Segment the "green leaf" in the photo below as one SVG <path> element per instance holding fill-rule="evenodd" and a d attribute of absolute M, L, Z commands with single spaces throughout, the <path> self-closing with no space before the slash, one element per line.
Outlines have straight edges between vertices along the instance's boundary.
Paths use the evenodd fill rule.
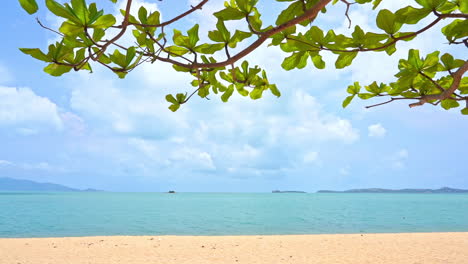
<path fill-rule="evenodd" d="M 457 101 L 449 99 L 446 99 L 441 101 L 441 106 L 446 110 L 450 110 L 448 109 L 459 107 L 460 104 Z"/>
<path fill-rule="evenodd" d="M 51 64 L 50 64 L 44 68 L 44 71 L 49 74 L 56 77 L 59 76 L 63 75 L 63 74 L 68 72 L 71 71 L 72 67 L 63 65 L 60 65 L 53 63 Z"/>
<path fill-rule="evenodd" d="M 374 0 L 373 3 L 373 10 L 375 10 L 382 1 L 383 0 Z"/>
<path fill-rule="evenodd" d="M 359 92 L 358 97 L 364 100 L 366 100 L 376 96 L 375 94 L 367 93 L 360 93 Z"/>
<path fill-rule="evenodd" d="M 249 95 L 249 91 L 248 91 L 244 88 L 244 84 L 240 83 L 242 84 L 236 84 L 235 86 L 237 91 L 240 95 L 245 96 Z"/>
<path fill-rule="evenodd" d="M 421 59 L 419 54 L 419 50 L 411 49 L 410 50 L 408 54 L 408 63 L 414 67 L 415 69 L 420 70 L 423 64 L 423 62 Z"/>
<path fill-rule="evenodd" d="M 387 33 L 389 34 L 393 34 L 397 32 L 401 27 L 401 23 L 396 22 L 395 19 L 395 14 L 394 14 L 390 11 L 386 9 L 382 9 L 384 10 L 379 11 L 376 21 L 379 28 L 383 30 Z"/>
<path fill-rule="evenodd" d="M 104 11 L 103 10 L 97 11 L 97 8 L 95 3 L 92 3 L 89 7 L 89 18 L 88 25 L 90 25 L 94 23 L 99 17 L 103 15 Z"/>
<path fill-rule="evenodd" d="M 120 52 L 118 49 L 115 49 L 113 53 L 110 56 L 111 61 L 123 68 L 125 68 L 127 66 L 126 63 L 126 56 L 121 53 Z"/>
<path fill-rule="evenodd" d="M 281 93 L 275 84 L 271 84 L 269 87 L 272 94 L 276 96 L 276 97 L 280 97 L 281 95 Z"/>
<path fill-rule="evenodd" d="M 434 10 L 438 8 L 440 6 L 445 2 L 448 0 L 416 0 L 416 2 L 420 4 L 422 6 L 429 9 Z"/>
<path fill-rule="evenodd" d="M 342 107 L 345 108 L 350 104 L 352 100 L 355 96 L 356 95 L 352 95 L 347 97 L 346 97 L 342 104 Z"/>
<path fill-rule="evenodd" d="M 435 51 L 435 52 L 428 54 L 425 59 L 421 68 L 423 70 L 429 70 L 429 68 L 431 68 L 437 65 L 438 65 L 439 61 L 439 57 L 440 51 Z"/>
<path fill-rule="evenodd" d="M 423 8 L 418 9 L 411 6 L 406 7 L 398 10 L 395 14 L 395 20 L 400 23 L 411 24 L 415 24 L 424 18 L 432 12 L 432 10 L 431 9 Z"/>
<path fill-rule="evenodd" d="M 238 7 L 242 12 L 246 14 L 250 13 L 255 5 L 257 4 L 258 0 L 235 0 L 236 3 Z"/>
<path fill-rule="evenodd" d="M 35 0 L 19 0 L 19 2 L 22 8 L 29 14 L 33 14 L 37 12 L 38 8 L 38 6 Z"/>
<path fill-rule="evenodd" d="M 224 44 L 223 43 L 211 44 L 204 43 L 194 48 L 194 51 L 199 53 L 208 54 L 212 54 L 224 48 Z"/>
<path fill-rule="evenodd" d="M 174 97 L 172 94 L 167 94 L 169 95 L 166 95 L 165 99 L 170 103 L 174 104 L 178 104 L 178 102 Z"/>
<path fill-rule="evenodd" d="M 455 60 L 451 54 L 447 53 L 445 53 L 445 54 L 441 56 L 441 60 L 444 66 L 446 71 L 461 67 L 464 63 L 464 61 L 459 59 Z"/>
<path fill-rule="evenodd" d="M 455 42 L 458 39 L 463 38 L 468 36 L 468 30 L 465 29 L 468 28 L 468 19 L 457 19 L 453 21 L 448 25 L 443 28 L 442 27 L 442 32 L 450 42 L 451 43 Z"/>
<path fill-rule="evenodd" d="M 140 6 L 138 13 L 138 17 L 140 21 L 142 24 L 146 24 L 147 22 L 147 11 L 145 7 L 144 6 Z"/>
<path fill-rule="evenodd" d="M 240 30 L 236 30 L 234 34 L 230 40 L 229 45 L 229 47 L 234 48 L 236 47 L 238 42 L 240 42 L 245 39 L 253 35 L 251 34 L 253 33 L 241 31 Z"/>
<path fill-rule="evenodd" d="M 192 50 L 194 48 L 199 40 L 198 32 L 199 28 L 199 25 L 197 24 L 195 24 L 192 28 L 187 31 L 189 40 L 189 46 Z"/>
<path fill-rule="evenodd" d="M 36 59 L 47 62 L 52 62 L 52 59 L 50 58 L 39 49 L 37 48 L 20 48 L 20 52 L 21 51 L 26 54 L 31 56 Z"/>
<path fill-rule="evenodd" d="M 335 67 L 338 69 L 341 69 L 351 65 L 352 62 L 357 55 L 357 52 L 344 52 L 346 53 L 341 53 L 338 57 L 335 63 Z"/>
<path fill-rule="evenodd" d="M 46 0 L 46 5 L 49 10 L 54 14 L 57 16 L 62 17 L 68 19 L 72 21 L 76 24 L 81 24 L 81 21 L 71 12 L 63 6 L 57 2 L 53 0 Z"/>
<path fill-rule="evenodd" d="M 464 115 L 468 115 L 468 108 L 465 108 L 461 110 L 461 113 Z"/>
<path fill-rule="evenodd" d="M 228 20 L 237 20 L 241 19 L 245 17 L 245 14 L 239 10 L 235 8 L 229 6 L 224 9 L 213 14 L 213 15 L 219 19 L 227 21 Z"/>
<path fill-rule="evenodd" d="M 176 57 L 181 56 L 189 52 L 189 50 L 185 48 L 176 46 L 168 46 L 170 47 L 166 47 L 165 49 L 171 56 Z"/>
<path fill-rule="evenodd" d="M 202 98 L 204 98 L 209 95 L 209 87 L 205 86 L 205 87 L 199 89 L 197 94 Z"/>
<path fill-rule="evenodd" d="M 361 87 L 359 83 L 360 82 L 354 82 L 354 84 L 349 86 L 348 85 L 347 91 L 349 94 L 354 95 L 358 94 L 360 91 Z"/>
<path fill-rule="evenodd" d="M 316 68 L 320 69 L 324 69 L 325 67 L 326 66 L 324 61 L 323 60 L 321 55 L 317 54 L 315 55 L 311 55 L 311 58 L 313 63 Z"/>
<path fill-rule="evenodd" d="M 77 17 L 78 17 L 81 22 L 81 24 L 86 25 L 89 19 L 88 16 L 87 6 L 86 5 L 85 0 L 71 0 L 71 2 L 72 8 L 70 8 L 68 4 L 65 4 L 65 5 L 69 11 L 73 13 Z"/>
<path fill-rule="evenodd" d="M 125 68 L 127 68 L 130 64 L 134 58 L 136 54 L 136 47 L 132 46 L 133 47 L 128 48 L 125 59 Z"/>
<path fill-rule="evenodd" d="M 261 98 L 264 90 L 260 88 L 257 88 L 253 89 L 250 93 L 250 98 L 254 100 L 256 100 Z"/>
<path fill-rule="evenodd" d="M 227 29 L 223 21 L 222 20 L 218 20 L 216 27 L 221 34 L 223 42 L 228 43 L 230 41 L 231 35 L 229 31 Z"/>
<path fill-rule="evenodd" d="M 116 20 L 114 16 L 110 14 L 105 15 L 101 16 L 90 26 L 93 28 L 108 28 L 112 26 L 116 23 Z"/>
<path fill-rule="evenodd" d="M 395 51 L 396 53 L 396 43 L 395 43 L 391 45 L 386 48 L 385 47 L 385 51 L 388 55 L 392 55 Z"/>
<path fill-rule="evenodd" d="M 459 7 L 459 9 L 462 13 L 467 14 L 468 12 L 468 2 L 466 1 L 460 0 L 458 1 Z"/>
<path fill-rule="evenodd" d="M 354 32 L 352 34 L 353 39 L 356 43 L 363 44 L 365 40 L 365 36 L 366 36 L 363 30 L 357 25 L 356 24 Z"/>
<path fill-rule="evenodd" d="M 81 26 L 65 21 L 65 23 L 64 21 L 59 29 L 60 33 L 61 32 L 67 36 L 73 37 L 76 36 L 84 31 L 84 30 L 83 26 Z"/>
<path fill-rule="evenodd" d="M 92 36 L 95 41 L 100 41 L 105 35 L 105 31 L 102 29 L 94 29 L 93 36 Z"/>
<path fill-rule="evenodd" d="M 290 5 L 285 9 L 281 12 L 276 21 L 276 25 L 280 25 L 285 23 L 286 22 L 291 20 L 297 16 L 303 14 L 303 2 L 301 1 L 296 1 Z"/>
<path fill-rule="evenodd" d="M 151 25 L 156 25 L 160 24 L 160 12 L 156 11 L 152 13 L 151 13 L 147 20 L 147 23 Z M 155 29 L 154 27 L 153 29 Z"/>
<path fill-rule="evenodd" d="M 181 104 L 185 102 L 186 94 L 181 93 L 177 93 L 179 94 L 176 94 L 176 98 L 178 103 Z"/>
<path fill-rule="evenodd" d="M 180 107 L 180 104 L 173 104 L 168 107 L 172 112 L 176 112 Z"/>
<path fill-rule="evenodd" d="M 365 89 L 370 92 L 374 94 L 379 94 L 381 92 L 381 88 L 379 87 L 375 81 L 373 83 L 367 86 L 365 86 Z"/>
<path fill-rule="evenodd" d="M 221 97 L 221 98 L 223 102 L 227 102 L 233 93 L 234 89 L 233 85 L 230 85 L 228 88 Z"/>
<path fill-rule="evenodd" d="M 304 68 L 307 64 L 307 59 L 309 55 L 309 54 L 303 51 L 299 52 L 295 52 L 290 56 L 284 59 L 283 63 L 281 64 L 282 68 L 289 71 L 290 70 L 296 68 L 300 69 Z"/>
<path fill-rule="evenodd" d="M 323 44 L 324 36 L 324 34 L 322 30 L 316 26 L 312 26 L 308 32 L 305 34 L 312 40 L 315 42 L 320 43 L 318 44 Z"/>

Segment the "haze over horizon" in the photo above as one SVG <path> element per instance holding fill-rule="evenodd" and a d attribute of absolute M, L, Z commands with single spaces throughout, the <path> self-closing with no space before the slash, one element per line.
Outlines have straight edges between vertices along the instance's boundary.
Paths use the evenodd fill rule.
<path fill-rule="evenodd" d="M 463 56 L 466 48 L 446 45 L 439 25 L 409 43 L 399 43 L 397 52 L 391 58 L 385 54 L 360 54 L 351 67 L 337 72 L 333 67 L 333 55 L 323 53 L 328 69 L 318 70 L 310 66 L 302 70 L 284 71 L 280 67 L 284 54 L 273 48 L 263 47 L 247 58 L 266 68 L 271 81 L 277 84 L 283 95 L 279 99 L 269 94 L 257 102 L 237 95 L 225 105 L 216 95 L 207 100 L 196 98 L 175 113 L 169 111 L 164 95 L 190 86 L 187 76 L 176 73 L 166 64 L 143 65 L 121 80 L 96 65 L 93 73 L 72 73 L 56 79 L 42 72 L 43 64 L 21 53 L 19 47 L 46 47 L 56 36 L 39 27 L 34 19 L 23 12 L 17 1 L 6 1 L 5 23 L 0 23 L 0 31 L 12 39 L 0 43 L 0 175 L 13 178 L 56 183 L 81 189 L 91 188 L 112 191 L 196 191 L 269 192 L 274 189 L 311 191 L 323 189 L 340 190 L 373 187 L 394 189 L 411 188 L 438 188 L 446 186 L 468 190 L 468 178 L 460 167 L 468 162 L 468 149 L 461 146 L 468 140 L 468 122 L 458 111 L 444 111 L 428 105 L 410 110 L 406 103 L 396 103 L 366 110 L 367 101 L 355 101 L 346 110 L 340 107 L 346 95 L 346 87 L 355 81 L 366 83 L 391 81 L 397 70 L 397 61 L 406 55 L 409 48 L 417 47 L 424 55 L 435 50 Z M 350 14 L 354 22 L 365 30 L 373 27 L 375 14 L 370 11 L 371 6 L 354 5 Z M 348 22 L 343 19 L 344 5 L 340 5 L 331 15 L 316 22 L 325 28 L 334 28 L 338 32 L 347 32 Z M 206 14 L 222 9 L 222 1 L 214 1 L 194 16 L 200 23 L 200 33 L 211 29 L 216 21 Z M 187 5 L 167 8 L 171 3 L 138 1 L 152 10 L 160 8 L 163 17 L 170 17 L 186 9 Z M 46 15 L 42 7 L 37 16 L 48 25 L 57 25 L 57 21 Z M 382 8 L 394 9 L 407 1 L 382 1 Z M 260 5 L 266 15 L 276 7 L 263 0 Z M 181 28 L 189 28 L 192 21 L 180 23 Z"/>

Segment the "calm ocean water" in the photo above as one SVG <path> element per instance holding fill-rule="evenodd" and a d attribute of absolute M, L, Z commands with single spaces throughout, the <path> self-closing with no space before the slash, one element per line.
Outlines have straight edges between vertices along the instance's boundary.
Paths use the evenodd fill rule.
<path fill-rule="evenodd" d="M 0 193 L 0 237 L 51 237 L 74 236 L 125 235 L 232 235 L 289 234 L 354 233 L 417 232 L 468 231 L 468 195 L 462 194 L 270 194 L 192 193 L 165 194 L 159 193 Z"/>

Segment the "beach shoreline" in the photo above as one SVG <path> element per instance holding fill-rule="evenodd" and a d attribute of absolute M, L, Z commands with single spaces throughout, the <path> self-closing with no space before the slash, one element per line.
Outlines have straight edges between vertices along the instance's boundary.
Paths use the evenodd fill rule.
<path fill-rule="evenodd" d="M 204 263 L 212 264 L 243 263 L 365 263 L 385 264 L 389 263 L 445 263 L 468 263 L 468 232 L 449 232 L 445 233 L 389 233 L 365 234 L 273 235 L 241 236 L 106 236 L 84 237 L 42 238 L 0 238 L 0 264 L 67 263 L 79 264 L 83 263 L 104 264 L 123 263 L 127 264 L 152 263 L 189 263 L 193 264 Z"/>

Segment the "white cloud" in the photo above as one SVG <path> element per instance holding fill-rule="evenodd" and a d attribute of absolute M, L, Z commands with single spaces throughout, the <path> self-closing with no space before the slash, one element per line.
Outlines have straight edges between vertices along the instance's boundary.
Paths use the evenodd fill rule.
<path fill-rule="evenodd" d="M 391 164 L 394 169 L 402 169 L 406 167 L 406 161 L 407 161 L 409 157 L 409 154 L 408 150 L 404 149 L 402 149 L 397 152 L 391 157 Z"/>
<path fill-rule="evenodd" d="M 293 92 L 284 91 L 284 96 L 278 100 L 267 92 L 261 100 L 253 101 L 235 94 L 227 104 L 222 103 L 218 95 L 209 95 L 210 101 L 194 96 L 188 104 L 184 105 L 174 114 L 167 109 L 168 104 L 164 99 L 165 94 L 189 91 L 194 88 L 190 86 L 191 75 L 175 72 L 169 64 L 159 63 L 145 63 L 127 76 L 126 80 L 119 80 L 109 73 L 102 73 L 106 69 L 97 68 L 93 74 L 77 74 L 71 85 L 72 91 L 70 101 L 71 107 L 80 117 L 94 133 L 116 138 L 113 143 L 122 145 L 118 148 L 126 153 L 108 155 L 122 163 L 137 164 L 143 170 L 151 171 L 151 168 L 179 165 L 188 169 L 211 170 L 215 169 L 235 171 L 255 171 L 255 175 L 263 173 L 271 173 L 272 168 L 278 169 L 278 162 L 271 159 L 270 151 L 279 151 L 286 159 L 291 153 L 303 153 L 303 145 L 311 146 L 332 142 L 351 144 L 359 139 L 359 132 L 348 119 L 326 111 L 318 100 L 299 87 Z M 276 48 L 263 47 L 247 58 L 251 59 L 268 68 L 270 75 L 277 83 L 289 84 L 291 77 L 288 73 L 280 69 L 281 55 Z M 201 12 L 197 11 L 194 16 L 206 30 L 213 24 L 211 12 L 222 9 L 222 1 L 205 6 Z M 283 167 L 293 166 L 287 162 L 301 160 L 300 154 L 294 154 L 290 161 L 284 160 Z M 312 71 L 313 76 L 322 76 L 325 71 Z M 336 79 L 337 75 L 329 71 L 326 76 Z M 317 160 L 310 152 L 307 161 Z M 156 10 L 158 6 L 154 4 L 150 9 Z M 135 6 L 148 3 L 139 1 Z M 124 149 L 128 145 L 131 149 Z"/>
<path fill-rule="evenodd" d="M 24 136 L 29 136 L 34 135 L 39 133 L 40 132 L 36 129 L 32 128 L 19 128 L 18 127 L 17 132 L 20 134 Z"/>
<path fill-rule="evenodd" d="M 386 129 L 379 123 L 371 125 L 368 128 L 368 136 L 370 137 L 374 137 L 381 138 L 385 136 L 386 134 Z"/>
<path fill-rule="evenodd" d="M 275 122 L 278 127 L 273 128 L 275 134 L 285 133 L 291 138 L 295 138 L 303 142 L 312 141 L 322 141 L 337 140 L 346 143 L 353 143 L 359 139 L 359 132 L 354 128 L 349 120 L 343 119 L 333 114 L 327 113 L 323 110 L 321 105 L 317 102 L 316 98 L 300 90 L 295 92 L 290 103 L 291 113 L 294 118 L 286 117 L 280 118 Z M 285 124 L 285 128 L 280 125 L 278 121 Z M 282 132 L 277 130 L 278 128 L 284 131 Z"/>
<path fill-rule="evenodd" d="M 405 149 L 400 150 L 397 154 L 397 157 L 404 159 L 408 158 L 409 154 L 407 150 Z"/>
<path fill-rule="evenodd" d="M 139 162 L 154 168 L 154 163 L 164 166 L 178 164 L 184 168 L 209 169 L 219 169 L 252 167 L 256 175 L 261 172 L 270 173 L 269 169 L 278 167 L 277 161 L 272 161 L 268 152 L 278 147 L 285 153 L 291 151 L 295 153 L 306 144 L 311 146 L 327 142 L 352 143 L 359 139 L 359 132 L 352 126 L 351 121 L 325 111 L 317 100 L 304 91 L 298 90 L 292 95 L 277 99 L 267 93 L 262 100 L 254 101 L 235 94 L 227 104 L 220 102 L 219 95 L 210 96 L 210 102 L 196 97 L 175 113 L 168 111 L 164 96 L 167 92 L 156 79 L 150 80 L 141 80 L 146 69 L 138 69 L 131 74 L 127 80 L 115 82 L 99 72 L 92 74 L 79 75 L 79 81 L 74 81 L 72 88 L 71 107 L 96 131 L 115 136 L 124 136 L 132 139 L 131 144 L 138 149 L 137 155 L 145 155 Z M 173 80 L 168 71 L 163 78 Z M 288 163 L 292 161 L 285 161 L 284 167 L 294 166 Z M 127 163 L 136 162 L 131 157 Z M 278 104 L 279 99 L 283 101 L 282 106 Z M 152 75 L 159 75 L 156 69 Z M 188 82 L 180 85 L 188 86 Z M 133 73 L 138 79 L 133 78 Z"/>
<path fill-rule="evenodd" d="M 188 105 L 175 113 L 170 112 L 167 108 L 168 104 L 164 99 L 165 91 L 156 85 L 121 81 L 115 82 L 111 79 L 103 77 L 101 73 L 96 72 L 94 75 L 84 74 L 79 74 L 79 85 L 73 84 L 73 89 L 70 103 L 72 108 L 88 121 L 93 123 L 97 129 L 112 130 L 118 134 L 129 135 L 147 135 L 160 136 L 167 133 L 171 130 L 178 130 L 186 127 L 187 123 L 185 115 L 189 108 Z M 130 87 L 125 87 L 125 83 L 128 85 L 132 83 Z"/>
<path fill-rule="evenodd" d="M 159 11 L 158 6 L 156 3 L 152 3 L 145 1 L 137 0 L 133 0 L 130 12 L 133 16 L 138 17 L 138 11 L 141 6 L 145 7 L 149 14 L 150 12 Z M 120 14 L 120 10 L 126 10 L 127 1 L 119 1 L 119 3 L 116 7 L 116 14 Z"/>
<path fill-rule="evenodd" d="M 51 165 L 50 163 L 46 162 L 36 162 L 38 163 L 30 162 L 13 162 L 5 160 L 0 160 L 0 166 L 11 166 L 22 170 L 43 171 L 53 172 L 57 172 L 61 173 L 68 172 L 64 167 L 60 166 Z"/>
<path fill-rule="evenodd" d="M 177 163 L 183 161 L 182 167 L 188 165 L 190 169 L 209 170 L 213 170 L 217 168 L 215 166 L 211 156 L 209 153 L 197 149 L 185 147 L 177 150 L 173 152 L 170 158 L 175 164 L 177 167 Z"/>
<path fill-rule="evenodd" d="M 344 175 L 348 175 L 350 174 L 350 170 L 349 166 L 344 167 L 339 169 L 339 174 Z"/>
<path fill-rule="evenodd" d="M 303 162 L 307 164 L 313 163 L 317 161 L 318 157 L 318 152 L 312 151 L 313 152 L 308 152 L 304 155 Z"/>
<path fill-rule="evenodd" d="M 6 166 L 13 165 L 13 163 L 9 161 L 5 160 L 0 160 L 0 166 Z"/>
<path fill-rule="evenodd" d="M 0 86 L 0 125 L 9 126 L 15 126 L 26 131 L 30 132 L 42 126 L 51 127 L 60 130 L 63 125 L 58 112 L 57 106 L 47 98 L 36 95 L 30 88 L 17 88 Z"/>

